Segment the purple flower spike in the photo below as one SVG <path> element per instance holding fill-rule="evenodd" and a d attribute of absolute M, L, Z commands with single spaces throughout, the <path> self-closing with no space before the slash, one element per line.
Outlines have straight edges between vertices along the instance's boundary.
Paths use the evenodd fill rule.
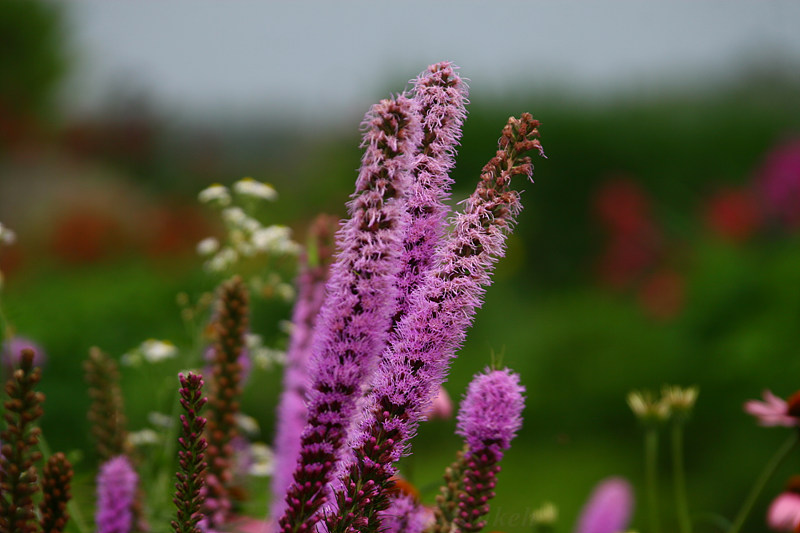
<path fill-rule="evenodd" d="M 130 533 L 133 528 L 133 514 L 132 507 L 135 497 L 138 477 L 126 456 L 118 456 L 109 460 L 101 466 L 97 479 L 97 506 L 96 515 L 97 533 Z"/>
<path fill-rule="evenodd" d="M 310 231 L 309 252 L 304 255 L 297 281 L 298 294 L 292 317 L 293 326 L 288 349 L 281 398 L 277 412 L 277 422 L 275 442 L 275 470 L 272 480 L 272 500 L 271 517 L 281 517 L 285 508 L 285 496 L 299 457 L 301 435 L 306 423 L 306 398 L 309 381 L 308 362 L 311 351 L 311 343 L 317 318 L 325 297 L 325 289 L 332 257 L 332 242 L 337 222 L 333 217 L 322 215 L 316 219 Z"/>
<path fill-rule="evenodd" d="M 388 509 L 381 512 L 381 521 L 383 533 L 422 533 L 431 522 L 433 518 L 431 510 L 417 502 L 410 496 L 402 493 L 391 500 Z"/>
<path fill-rule="evenodd" d="M 427 271 L 433 266 L 434 250 L 442 235 L 445 218 L 449 210 L 444 202 L 450 195 L 451 180 L 449 173 L 454 166 L 455 151 L 460 139 L 463 122 L 466 116 L 467 86 L 454 70 L 458 68 L 447 62 L 432 65 L 414 81 L 414 100 L 419 104 L 423 132 L 419 155 L 412 171 L 413 180 L 406 196 L 408 210 L 411 217 L 405 237 L 403 254 L 400 261 L 401 269 L 397 277 L 399 292 L 397 311 L 393 321 L 396 325 L 408 312 L 412 294 L 422 281 Z"/>
<path fill-rule="evenodd" d="M 414 294 L 409 312 L 397 327 L 397 333 L 382 360 L 363 411 L 365 415 L 351 441 L 354 458 L 334 487 L 339 513 L 328 513 L 327 527 L 334 533 L 345 533 L 363 520 L 370 520 L 369 531 L 379 530 L 378 512 L 388 506 L 387 490 L 393 485 L 390 480 L 396 471 L 394 464 L 408 449 L 408 442 L 431 405 L 447 375 L 449 364 L 465 337 L 485 289 L 490 282 L 493 265 L 504 252 L 506 238 L 521 207 L 518 193 L 509 188 L 513 177 L 519 175 L 530 177 L 532 170 L 530 159 L 521 154 L 532 149 L 542 150 L 538 138 L 538 123 L 527 113 L 519 119 L 509 119 L 499 143 L 500 149 L 484 168 L 476 190 L 466 201 L 464 211 L 455 216 L 452 232 L 437 250 L 434 267 L 427 274 L 424 282 Z"/>
<path fill-rule="evenodd" d="M 522 424 L 521 412 L 524 407 L 524 387 L 519 384 L 519 376 L 509 369 L 492 371 L 477 375 L 469 385 L 468 390 L 459 410 L 457 431 L 465 440 L 471 453 L 476 453 L 480 450 L 491 448 L 500 453 L 510 447 L 510 443 Z"/>
<path fill-rule="evenodd" d="M 280 530 L 286 533 L 311 532 L 318 519 L 315 514 L 325 501 L 326 487 L 335 469 L 359 400 L 384 348 L 396 308 L 397 294 L 396 280 L 408 216 L 405 206 L 405 195 L 410 183 L 410 173 L 421 138 L 418 105 L 413 101 L 400 95 L 396 100 L 383 100 L 372 108 L 365 121 L 366 129 L 363 144 L 366 148 L 354 195 L 348 205 L 350 216 L 337 235 L 338 252 L 327 287 L 327 297 L 319 316 L 313 344 L 309 375 L 314 379 L 309 391 L 308 422 L 301 439 L 300 461 L 294 473 L 294 481 L 286 496 L 287 508 L 280 521 Z"/>
<path fill-rule="evenodd" d="M 469 532 L 481 531 L 487 523 L 482 519 L 489 511 L 489 501 L 495 496 L 496 476 L 500 469 L 499 462 L 522 424 L 521 414 L 524 407 L 524 388 L 519 383 L 519 376 L 506 369 L 491 371 L 477 375 L 470 384 L 459 411 L 457 431 L 466 441 L 465 467 L 462 482 L 463 493 L 459 495 L 458 509 L 453 523 L 460 531 Z"/>
<path fill-rule="evenodd" d="M 619 533 L 625 531 L 629 524 L 633 509 L 634 503 L 633 491 L 631 486 L 624 478 L 612 477 L 601 481 L 593 490 L 582 510 L 574 533 Z"/>

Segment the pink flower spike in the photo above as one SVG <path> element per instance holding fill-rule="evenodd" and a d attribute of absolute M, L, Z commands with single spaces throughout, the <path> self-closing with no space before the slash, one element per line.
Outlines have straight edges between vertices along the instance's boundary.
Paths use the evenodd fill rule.
<path fill-rule="evenodd" d="M 617 477 L 612 477 L 604 480 L 596 485 L 583 508 L 574 533 L 618 533 L 627 529 L 632 513 L 634 504 L 633 489 L 625 479 Z"/>
<path fill-rule="evenodd" d="M 770 528 L 776 531 L 794 532 L 800 524 L 800 494 L 792 492 L 783 492 L 776 497 L 771 503 L 767 513 L 767 523 Z"/>
<path fill-rule="evenodd" d="M 756 417 L 760 425 L 765 426 L 778 426 L 791 427 L 800 425 L 800 420 L 797 418 L 788 414 L 788 409 L 787 402 L 771 393 L 768 389 L 763 392 L 764 402 L 756 400 L 752 400 L 745 402 L 744 407 L 745 412 Z"/>

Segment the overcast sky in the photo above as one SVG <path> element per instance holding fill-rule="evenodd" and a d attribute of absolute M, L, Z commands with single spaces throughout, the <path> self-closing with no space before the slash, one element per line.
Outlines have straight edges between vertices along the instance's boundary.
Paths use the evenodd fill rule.
<path fill-rule="evenodd" d="M 94 0 L 66 4 L 75 70 L 64 99 L 69 110 L 81 113 L 107 104 L 113 94 L 145 92 L 161 108 L 180 113 L 242 117 L 267 115 L 296 116 L 301 121 L 321 111 L 333 116 L 364 110 L 367 104 L 415 75 L 429 63 L 447 59 L 461 66 L 462 75 L 471 79 L 473 98 L 557 85 L 582 94 L 603 94 L 628 88 L 647 90 L 723 77 L 750 63 L 779 61 L 800 66 L 800 2 L 795 0 L 650 2 L 641 0 L 495 2 L 408 0 L 402 2 L 364 1 L 298 1 L 294 2 L 191 0 L 148 2 Z"/>

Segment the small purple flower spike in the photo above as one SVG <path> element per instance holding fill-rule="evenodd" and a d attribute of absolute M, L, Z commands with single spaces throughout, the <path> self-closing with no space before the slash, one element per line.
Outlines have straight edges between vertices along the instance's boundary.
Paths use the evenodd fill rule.
<path fill-rule="evenodd" d="M 463 494 L 459 498 L 458 508 L 453 523 L 461 532 L 479 532 L 485 527 L 486 521 L 481 518 L 489 512 L 489 501 L 495 496 L 496 476 L 500 469 L 499 462 L 522 424 L 521 414 L 524 407 L 524 387 L 519 384 L 519 376 L 507 369 L 491 371 L 487 369 L 485 373 L 477 375 L 471 382 L 458 414 L 457 433 L 465 439 L 467 450 L 465 457 L 466 467 L 462 478 Z"/>
<path fill-rule="evenodd" d="M 487 369 L 486 373 L 477 375 L 470 384 L 459 411 L 457 433 L 465 439 L 470 453 L 476 453 L 480 450 L 490 448 L 500 453 L 510 447 L 510 443 L 522 425 L 521 413 L 524 406 L 524 387 L 519 384 L 519 376 L 507 369 L 491 371 Z"/>
<path fill-rule="evenodd" d="M 604 480 L 597 484 L 593 490 L 582 510 L 574 533 L 619 533 L 625 531 L 628 527 L 633 510 L 634 504 L 633 490 L 629 482 L 622 478 L 612 477 Z"/>
<path fill-rule="evenodd" d="M 133 528 L 133 515 L 132 506 L 134 502 L 138 480 L 138 477 L 126 456 L 118 456 L 109 460 L 101 466 L 97 479 L 97 504 L 96 515 L 97 533 L 130 533 Z"/>

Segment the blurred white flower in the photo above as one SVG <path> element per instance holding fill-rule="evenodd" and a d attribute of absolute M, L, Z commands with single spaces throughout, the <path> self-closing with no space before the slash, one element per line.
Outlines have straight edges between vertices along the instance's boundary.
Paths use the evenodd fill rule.
<path fill-rule="evenodd" d="M 155 427 L 167 429 L 173 426 L 174 422 L 172 417 L 164 413 L 154 411 L 147 414 L 147 418 L 149 423 Z"/>
<path fill-rule="evenodd" d="M 198 198 L 201 203 L 216 203 L 222 206 L 226 206 L 230 204 L 231 200 L 227 187 L 219 184 L 213 184 L 200 192 Z"/>
<path fill-rule="evenodd" d="M 289 320 L 282 320 L 278 322 L 278 327 L 280 331 L 287 335 L 291 335 L 294 328 L 294 324 Z"/>
<path fill-rule="evenodd" d="M 263 343 L 263 339 L 261 335 L 252 333 L 245 333 L 245 346 L 250 350 L 254 350 L 262 347 Z"/>
<path fill-rule="evenodd" d="M 171 342 L 152 339 L 148 339 L 140 345 L 139 350 L 146 361 L 153 363 L 158 362 L 175 357 L 178 352 L 176 347 Z"/>
<path fill-rule="evenodd" d="M 250 416 L 246 415 L 242 413 L 238 413 L 235 415 L 237 427 L 242 430 L 245 434 L 251 437 L 258 434 L 260 430 L 260 427 L 256 419 Z"/>
<path fill-rule="evenodd" d="M 16 240 L 16 236 L 15 232 L 10 229 L 6 226 L 0 223 L 0 244 L 4 244 L 8 245 L 13 244 Z"/>
<path fill-rule="evenodd" d="M 262 347 L 255 350 L 251 350 L 251 356 L 254 364 L 261 369 L 270 371 L 274 365 L 281 365 L 285 363 L 286 359 L 286 354 L 284 351 L 263 347 Z"/>
<path fill-rule="evenodd" d="M 212 237 L 208 237 L 200 241 L 197 245 L 197 253 L 203 256 L 207 256 L 212 254 L 216 252 L 219 248 L 220 244 L 216 238 Z"/>
<path fill-rule="evenodd" d="M 295 297 L 295 291 L 294 287 L 290 284 L 286 283 L 280 283 L 275 289 L 276 295 L 282 299 L 287 302 L 291 302 Z"/>
<path fill-rule="evenodd" d="M 238 260 L 238 255 L 236 251 L 229 247 L 225 247 L 218 252 L 214 257 L 207 261 L 205 265 L 207 269 L 213 272 L 220 272 L 225 270 L 232 265 Z"/>
<path fill-rule="evenodd" d="M 272 186 L 256 180 L 250 177 L 246 177 L 236 182 L 233 187 L 234 191 L 239 194 L 269 200 L 277 200 L 277 192 Z"/>
<path fill-rule="evenodd" d="M 249 218 L 246 214 L 243 209 L 237 206 L 232 207 L 228 207 L 222 211 L 222 217 L 224 221 L 232 225 L 239 227 Z"/>
<path fill-rule="evenodd" d="M 272 449 L 264 443 L 255 443 L 251 445 L 250 451 L 252 458 L 252 463 L 250 466 L 249 471 L 250 475 L 261 477 L 271 476 L 274 471 L 274 454 Z"/>
<path fill-rule="evenodd" d="M 267 227 L 258 229 L 257 231 L 253 232 L 251 241 L 256 248 L 261 251 L 279 251 L 286 241 L 290 242 L 291 232 L 289 227 L 278 225 L 272 225 Z"/>
<path fill-rule="evenodd" d="M 159 437 L 158 433 L 151 429 L 145 429 L 138 431 L 128 433 L 127 440 L 130 445 L 135 446 L 151 445 L 159 443 Z"/>
<path fill-rule="evenodd" d="M 121 356 L 121 364 L 124 366 L 137 367 L 141 365 L 143 361 L 143 358 L 141 352 L 137 350 L 133 350 L 125 353 Z"/>

